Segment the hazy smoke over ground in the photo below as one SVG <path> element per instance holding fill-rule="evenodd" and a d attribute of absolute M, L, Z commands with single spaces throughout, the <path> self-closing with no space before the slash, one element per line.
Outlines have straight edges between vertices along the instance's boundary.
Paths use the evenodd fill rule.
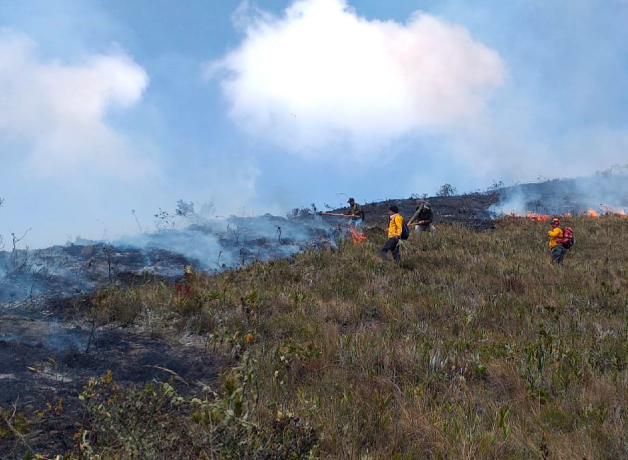
<path fill-rule="evenodd" d="M 334 246 L 339 229 L 333 222 L 323 220 L 320 216 L 312 215 L 290 219 L 266 215 L 252 218 L 233 217 L 223 221 L 210 221 L 198 222 L 181 229 L 165 229 L 108 242 L 100 241 L 78 240 L 73 244 L 32 251 L 22 250 L 0 252 L 0 302 L 18 302 L 33 296 L 44 295 L 54 297 L 64 297 L 92 291 L 99 286 L 144 274 L 171 279 L 182 277 L 185 264 L 211 272 L 245 265 L 257 260 L 264 261 L 289 256 L 307 249 Z"/>
<path fill-rule="evenodd" d="M 599 213 L 610 212 L 628 212 L 628 176 L 626 168 L 620 168 L 613 171 L 609 171 L 592 176 L 574 179 L 554 180 L 538 183 L 518 185 L 501 190 L 500 202 L 491 207 L 491 211 L 497 214 L 509 214 L 524 215 L 528 212 L 559 215 L 569 213 L 578 214 L 592 209 Z"/>

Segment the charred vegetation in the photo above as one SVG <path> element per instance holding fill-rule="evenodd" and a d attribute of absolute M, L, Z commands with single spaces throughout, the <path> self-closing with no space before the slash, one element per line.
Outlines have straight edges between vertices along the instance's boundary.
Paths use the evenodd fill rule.
<path fill-rule="evenodd" d="M 376 252 L 384 241 L 385 203 L 366 205 L 367 221 L 358 238 L 313 227 L 307 245 L 295 235 L 290 219 L 265 219 L 264 225 L 275 234 L 255 234 L 255 221 L 237 220 L 222 238 L 225 244 L 258 246 L 263 250 L 298 245 L 299 252 L 284 258 L 278 250 L 265 261 L 252 261 L 252 252 L 228 271 L 193 269 L 194 261 L 174 253 L 115 247 L 108 256 L 100 246 L 58 247 L 49 258 L 74 266 L 90 260 L 92 273 L 83 272 L 84 292 L 78 295 L 64 285 L 51 294 L 2 303 L 0 330 L 0 458 L 18 458 L 37 454 L 44 458 L 234 458 L 622 458 L 628 455 L 628 408 L 627 285 L 628 219 L 615 213 L 565 218 L 579 236 L 561 268 L 549 265 L 545 220 L 512 216 L 491 219 L 489 207 L 500 199 L 500 191 L 469 195 L 432 198 L 438 230 L 433 237 L 412 237 L 402 245 L 402 265 L 380 262 Z M 395 200 L 406 216 L 414 210 L 414 200 Z M 299 226 L 318 216 L 298 215 Z"/>

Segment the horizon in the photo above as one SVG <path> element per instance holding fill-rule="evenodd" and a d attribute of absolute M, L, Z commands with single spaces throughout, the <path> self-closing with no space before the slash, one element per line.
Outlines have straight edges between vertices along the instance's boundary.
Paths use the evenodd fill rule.
<path fill-rule="evenodd" d="M 284 215 L 293 207 L 337 205 L 351 195 L 364 204 L 393 196 L 434 195 L 442 184 L 449 183 L 461 192 L 483 190 L 496 183 L 532 183 L 536 180 L 587 176 L 625 162 L 628 146 L 625 81 L 628 77 L 628 3 L 616 0 L 604 3 L 582 0 L 548 5 L 540 0 L 497 7 L 489 0 L 471 6 L 459 0 L 402 1 L 390 6 L 369 0 L 232 1 L 206 5 L 190 0 L 177 3 L 155 2 L 150 9 L 117 0 L 33 0 L 16 4 L 0 0 L 0 165 L 4 173 L 0 182 L 0 236 L 31 230 L 24 241 L 34 248 L 81 238 L 91 239 L 137 234 L 138 225 L 152 227 L 155 213 L 173 208 L 179 199 L 214 209 L 216 215 Z"/>
<path fill-rule="evenodd" d="M 628 166 L 616 165 L 608 170 L 598 171 L 591 175 L 566 178 L 538 178 L 536 182 L 508 184 L 495 181 L 489 186 L 482 189 L 459 191 L 454 187 L 447 189 L 444 193 L 440 190 L 433 194 L 413 194 L 408 197 L 390 197 L 360 202 L 364 206 L 376 206 L 395 200 L 400 206 L 404 201 L 413 203 L 417 200 L 439 200 L 473 196 L 497 194 L 499 200 L 486 209 L 487 214 L 479 220 L 511 216 L 546 219 L 551 215 L 564 216 L 581 215 L 588 216 L 609 213 L 625 216 L 628 208 L 628 189 L 625 182 L 609 181 L 609 179 L 624 179 L 628 173 Z M 156 244 L 150 237 L 175 233 L 184 233 L 191 229 L 203 233 L 204 229 L 215 235 L 227 233 L 232 220 L 249 219 L 253 220 L 269 218 L 289 221 L 305 212 L 313 216 L 329 211 L 337 211 L 348 207 L 343 197 L 335 207 L 326 203 L 322 208 L 315 203 L 291 208 L 279 215 L 269 213 L 257 214 L 233 213 L 226 215 L 216 215 L 213 203 L 195 203 L 179 199 L 172 211 L 160 207 L 152 225 L 145 226 L 138 220 L 134 209 L 131 214 L 136 224 L 135 231 L 124 234 L 109 234 L 109 229 L 105 227 L 101 237 L 88 238 L 78 235 L 40 247 L 30 245 L 28 239 L 31 227 L 16 235 L 17 239 L 16 250 L 38 250 L 57 246 L 107 244 L 144 248 Z M 190 252 L 190 248 L 182 249 L 179 242 L 173 242 L 170 249 L 167 241 L 157 242 L 157 246 L 184 255 Z M 551 197 L 556 194 L 556 187 L 563 193 L 570 193 L 581 196 L 569 204 Z M 533 200 L 537 200 L 543 196 L 544 211 L 534 210 L 530 205 Z M 2 241 L 0 234 L 0 253 L 8 251 L 7 241 Z M 271 239 L 274 234 L 274 230 L 260 232 Z M 5 205 L 4 200 L 0 198 L 0 209 Z M 188 234 L 190 238 L 195 239 L 193 234 Z M 210 244 L 212 252 L 214 247 Z"/>

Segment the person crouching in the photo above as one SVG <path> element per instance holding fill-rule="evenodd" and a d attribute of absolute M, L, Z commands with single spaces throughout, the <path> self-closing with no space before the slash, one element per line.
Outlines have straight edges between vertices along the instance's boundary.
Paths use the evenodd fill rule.
<path fill-rule="evenodd" d="M 418 235 L 425 232 L 429 232 L 430 236 L 434 235 L 435 229 L 433 222 L 434 215 L 430 202 L 423 200 L 417 200 L 417 207 L 415 213 L 408 222 L 408 226 L 415 226 L 415 230 Z"/>
<path fill-rule="evenodd" d="M 383 260 L 386 260 L 388 252 L 392 252 L 394 260 L 398 263 L 400 262 L 400 257 L 399 240 L 400 240 L 403 228 L 403 218 L 399 213 L 397 206 L 393 205 L 388 209 L 389 219 L 390 219 L 388 231 L 388 239 L 380 251 L 380 254 Z"/>

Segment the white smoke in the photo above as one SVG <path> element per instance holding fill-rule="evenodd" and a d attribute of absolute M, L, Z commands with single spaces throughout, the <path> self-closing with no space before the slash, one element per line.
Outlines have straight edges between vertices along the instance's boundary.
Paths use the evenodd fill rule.
<path fill-rule="evenodd" d="M 628 212 L 628 166 L 616 166 L 608 170 L 600 172 L 594 175 L 572 179 L 557 179 L 536 183 L 525 184 L 507 187 L 499 191 L 500 195 L 498 202 L 492 206 L 489 210 L 497 215 L 506 214 L 524 215 L 528 212 L 546 214 L 579 214 L 584 213 L 591 209 L 599 213 L 612 212 Z"/>
<path fill-rule="evenodd" d="M 126 54 L 119 50 L 106 54 L 88 55 L 78 63 L 65 63 L 55 60 L 47 61 L 38 55 L 37 44 L 27 36 L 10 29 L 0 29 L 0 138 L 22 145 L 26 145 L 29 166 L 32 171 L 48 175 L 84 167 L 103 170 L 121 176 L 133 175 L 150 168 L 148 164 L 135 155 L 127 140 L 109 125 L 106 118 L 114 109 L 128 109 L 139 101 L 148 83 L 148 77 L 145 71 Z"/>
<path fill-rule="evenodd" d="M 304 155 L 320 154 L 323 148 L 349 143 L 361 156 L 404 136 L 423 130 L 454 130 L 480 116 L 492 89 L 502 84 L 506 74 L 505 66 L 499 54 L 475 40 L 466 29 L 427 14 L 415 13 L 406 24 L 389 21 L 368 20 L 360 16 L 343 0 L 300 0 L 285 10 L 281 18 L 252 9 L 245 2 L 238 11 L 235 24 L 245 32 L 241 44 L 219 60 L 206 64 L 207 77 L 219 79 L 223 92 L 230 105 L 230 116 L 246 130 L 255 135 L 268 138 L 291 151 Z"/>

